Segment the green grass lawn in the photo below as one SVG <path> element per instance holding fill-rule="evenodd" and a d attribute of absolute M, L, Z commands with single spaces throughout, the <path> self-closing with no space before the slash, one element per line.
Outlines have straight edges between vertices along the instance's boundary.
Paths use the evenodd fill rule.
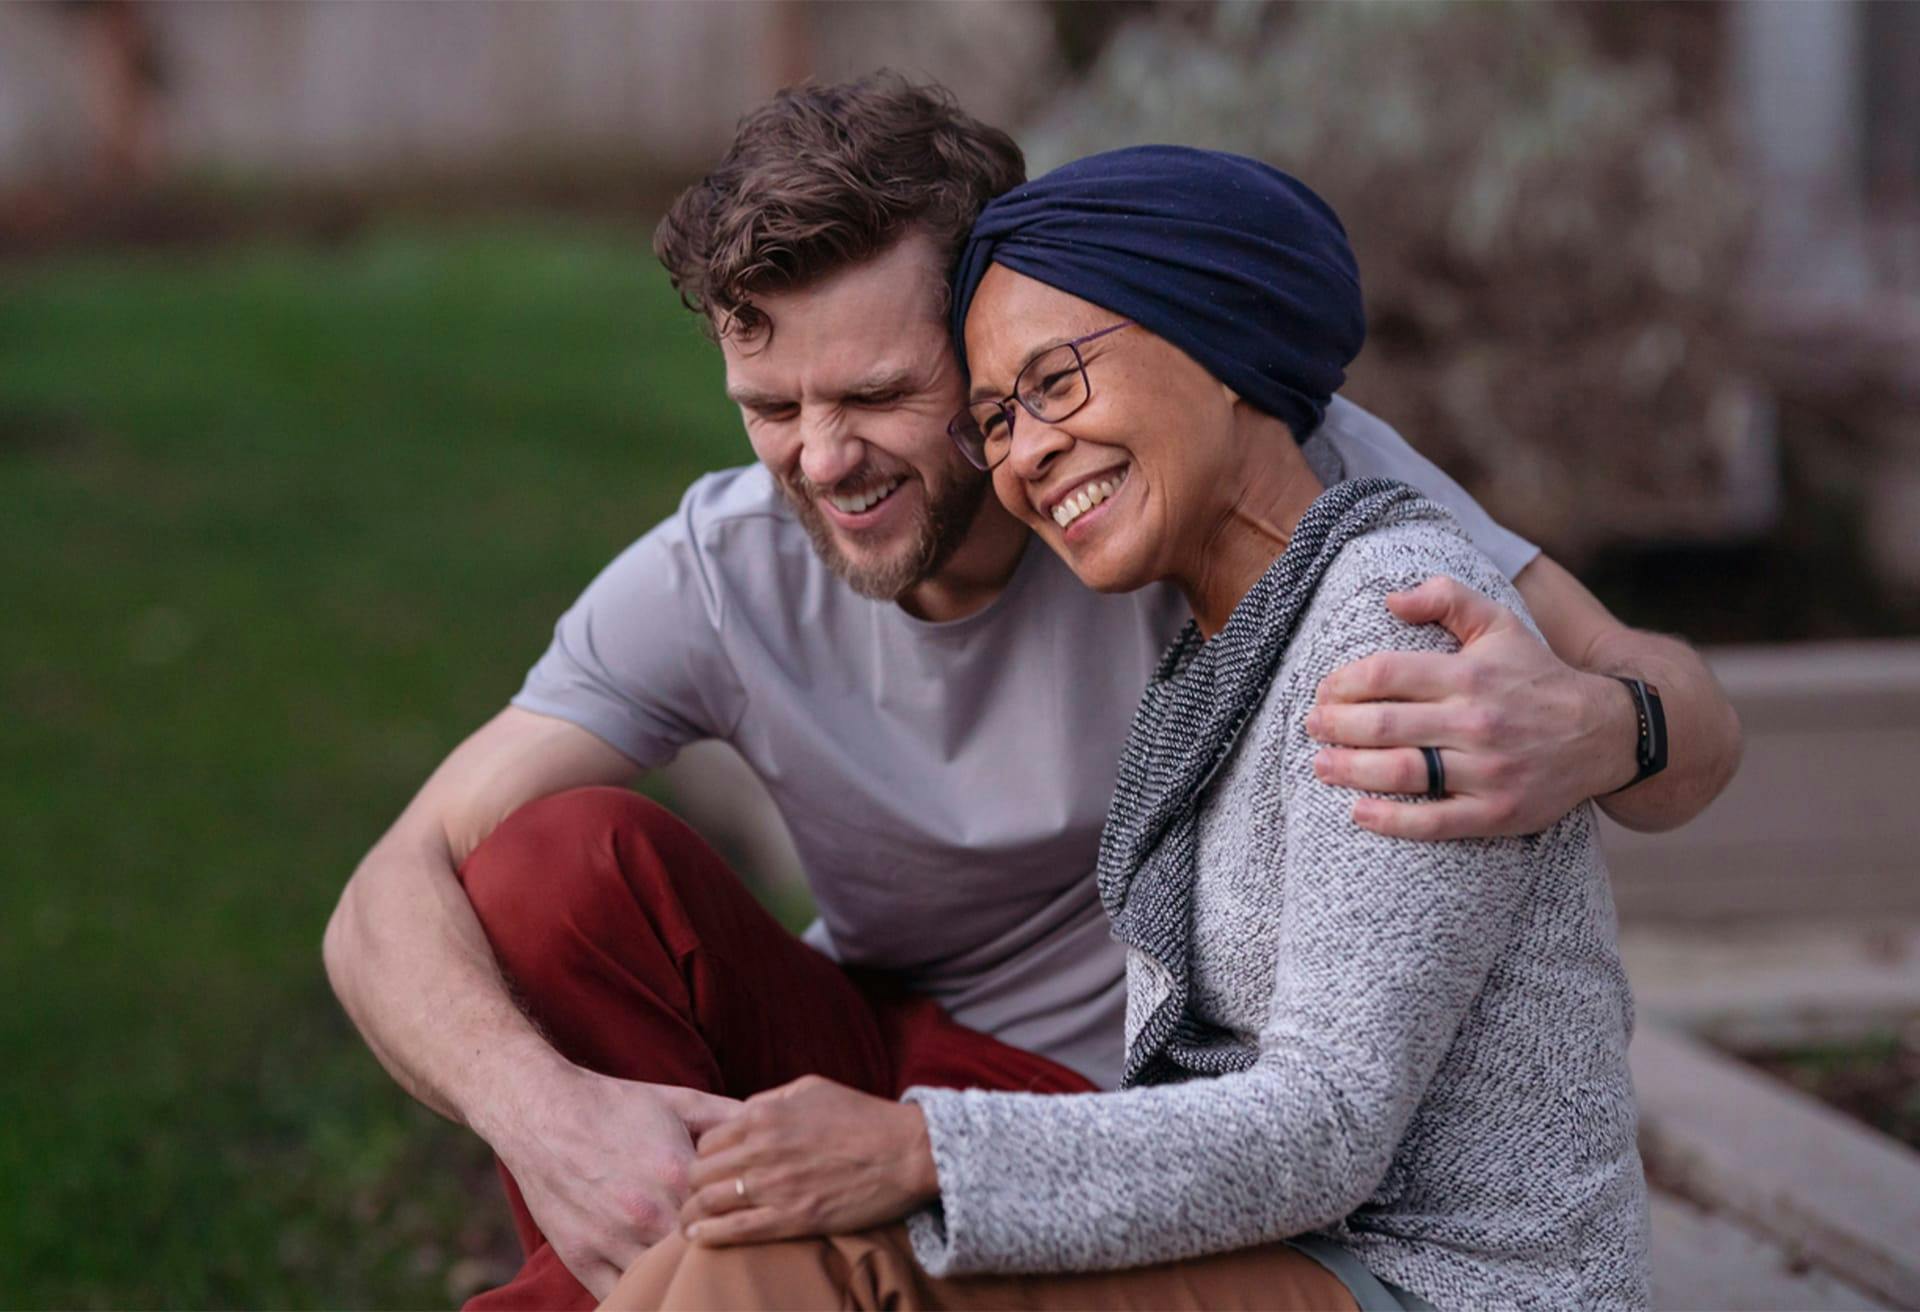
<path fill-rule="evenodd" d="M 719 388 L 720 362 L 668 288 L 639 235 L 532 222 L 447 229 L 383 228 L 345 247 L 252 246 L 184 255 L 88 256 L 0 269 L 0 983 L 0 1304 L 84 1306 L 439 1306 L 480 1277 L 466 1257 L 499 1252 L 507 1227 L 478 1142 L 416 1108 L 388 1082 L 336 1010 L 318 959 L 322 927 L 349 869 L 439 757 L 511 695 L 564 605 L 621 546 L 669 511 L 693 475 L 749 455 Z"/>

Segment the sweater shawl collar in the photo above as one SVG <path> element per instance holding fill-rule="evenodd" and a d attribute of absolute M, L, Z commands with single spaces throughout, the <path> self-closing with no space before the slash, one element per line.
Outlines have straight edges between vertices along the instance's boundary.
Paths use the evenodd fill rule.
<path fill-rule="evenodd" d="M 1235 608 L 1222 630 L 1205 641 L 1191 619 L 1163 656 L 1134 717 L 1102 837 L 1097 867 L 1098 889 L 1118 940 L 1162 967 L 1170 988 L 1141 1023 L 1132 1024 L 1123 1085 L 1161 1083 L 1246 1069 L 1258 1054 L 1251 1044 L 1189 1013 L 1192 918 L 1200 805 L 1208 785 L 1229 758 L 1239 734 L 1261 704 L 1327 568 L 1349 540 L 1387 523 L 1440 513 L 1408 487 L 1390 480 L 1371 478 L 1335 483 L 1304 512 L 1286 549 Z"/>

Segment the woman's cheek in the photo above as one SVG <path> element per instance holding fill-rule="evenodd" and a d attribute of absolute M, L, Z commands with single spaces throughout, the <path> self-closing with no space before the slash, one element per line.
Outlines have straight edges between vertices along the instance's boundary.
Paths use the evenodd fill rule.
<path fill-rule="evenodd" d="M 1028 500 L 1022 480 L 1008 470 L 1008 463 L 1003 461 L 991 474 L 995 494 L 1005 509 L 1016 517 L 1037 528 L 1040 520 Z"/>

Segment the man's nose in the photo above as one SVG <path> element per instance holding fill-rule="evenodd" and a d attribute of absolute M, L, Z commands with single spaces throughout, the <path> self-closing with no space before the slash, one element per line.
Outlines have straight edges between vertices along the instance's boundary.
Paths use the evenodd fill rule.
<path fill-rule="evenodd" d="M 863 443 L 850 432 L 843 413 L 824 407 L 804 407 L 800 417 L 801 452 L 800 465 L 802 474 L 816 486 L 831 487 L 857 470 L 864 461 Z"/>

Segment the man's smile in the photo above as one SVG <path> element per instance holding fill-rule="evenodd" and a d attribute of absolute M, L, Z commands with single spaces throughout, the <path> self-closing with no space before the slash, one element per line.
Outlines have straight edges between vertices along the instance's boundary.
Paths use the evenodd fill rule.
<path fill-rule="evenodd" d="M 838 526 L 850 529 L 866 529 L 879 525 L 904 500 L 895 494 L 910 481 L 904 475 L 897 475 L 877 483 L 870 483 L 856 491 L 823 493 L 816 497 L 829 519 Z"/>

